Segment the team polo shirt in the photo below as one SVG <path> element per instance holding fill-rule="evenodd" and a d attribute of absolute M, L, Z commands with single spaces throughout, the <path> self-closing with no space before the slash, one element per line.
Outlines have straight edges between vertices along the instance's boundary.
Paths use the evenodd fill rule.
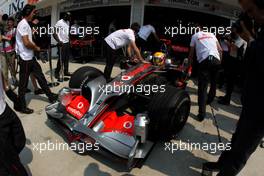
<path fill-rule="evenodd" d="M 32 49 L 28 49 L 24 44 L 22 38 L 24 36 L 28 36 L 30 42 L 34 43 L 32 39 L 32 30 L 29 24 L 26 19 L 24 19 L 20 21 L 17 27 L 16 38 L 16 51 L 19 56 L 25 61 L 27 61 L 32 60 L 32 59 L 34 56 L 34 51 Z"/>
<path fill-rule="evenodd" d="M 114 50 L 116 50 L 128 45 L 132 42 L 135 42 L 135 35 L 133 30 L 131 29 L 120 29 L 122 30 L 118 30 L 109 35 L 105 38 L 106 43 Z"/>
<path fill-rule="evenodd" d="M 138 35 L 139 37 L 146 41 L 147 41 L 147 40 L 151 33 L 156 33 L 156 32 L 153 26 L 151 25 L 146 25 L 141 27 L 139 32 Z"/>
<path fill-rule="evenodd" d="M 195 47 L 196 51 L 197 57 L 198 62 L 200 63 L 210 56 L 211 55 L 220 60 L 220 55 L 218 50 L 217 45 L 218 40 L 217 39 L 213 33 L 211 33 L 200 31 L 192 36 L 191 42 L 190 45 L 191 47 Z"/>

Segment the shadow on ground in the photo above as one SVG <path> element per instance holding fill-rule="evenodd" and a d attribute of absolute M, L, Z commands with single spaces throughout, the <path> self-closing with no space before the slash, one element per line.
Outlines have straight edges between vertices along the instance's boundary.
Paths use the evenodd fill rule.
<path fill-rule="evenodd" d="M 27 171 L 28 175 L 28 176 L 32 176 L 31 170 L 30 169 L 28 165 L 32 162 L 33 158 L 33 154 L 31 150 L 31 149 L 26 146 L 20 154 L 21 161 Z M 26 145 L 31 145 L 31 142 L 28 138 L 26 141 Z"/>

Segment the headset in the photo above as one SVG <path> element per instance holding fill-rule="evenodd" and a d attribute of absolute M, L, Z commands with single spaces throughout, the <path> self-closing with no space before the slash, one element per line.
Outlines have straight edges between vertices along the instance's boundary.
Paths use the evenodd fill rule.
<path fill-rule="evenodd" d="M 22 15 L 25 17 L 29 16 L 31 13 L 36 7 L 37 6 L 27 4 L 27 6 L 26 4 L 22 11 Z"/>

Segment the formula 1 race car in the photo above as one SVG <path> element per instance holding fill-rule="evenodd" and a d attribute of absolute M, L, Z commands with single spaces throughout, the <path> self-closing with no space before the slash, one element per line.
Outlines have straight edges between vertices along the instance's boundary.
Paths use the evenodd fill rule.
<path fill-rule="evenodd" d="M 161 71 L 163 68 L 146 63 L 139 63 L 120 74 L 115 78 L 111 82 L 107 83 L 103 73 L 97 69 L 89 66 L 83 67 L 74 72 L 69 83 L 69 88 L 64 88 L 59 91 L 59 101 L 46 107 L 46 112 L 49 119 L 61 129 L 66 136 L 69 143 L 96 144 L 100 145 L 100 150 L 107 151 L 126 161 L 129 168 L 137 167 L 147 157 L 157 140 L 166 140 L 170 139 L 183 128 L 188 118 L 190 111 L 190 99 L 189 95 L 184 89 L 180 89 L 169 85 L 167 80 L 160 78 L 156 73 Z M 76 153 L 82 153 L 77 148 Z"/>

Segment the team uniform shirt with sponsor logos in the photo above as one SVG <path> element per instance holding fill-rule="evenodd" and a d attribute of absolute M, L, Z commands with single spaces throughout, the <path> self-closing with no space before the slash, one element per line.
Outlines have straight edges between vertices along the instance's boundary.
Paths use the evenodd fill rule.
<path fill-rule="evenodd" d="M 218 50 L 217 45 L 218 40 L 217 39 L 213 33 L 203 32 L 205 31 L 200 31 L 192 36 L 190 47 L 195 47 L 196 51 L 197 57 L 198 62 L 200 63 L 210 56 L 214 56 L 216 58 L 220 60 L 220 55 Z"/>
<path fill-rule="evenodd" d="M 17 27 L 16 38 L 16 53 L 25 61 L 33 60 L 32 59 L 34 56 L 34 51 L 32 49 L 28 49 L 24 44 L 22 38 L 22 37 L 27 35 L 29 39 L 30 42 L 34 43 L 32 39 L 32 30 L 29 24 L 26 19 L 24 19 L 20 21 Z"/>
<path fill-rule="evenodd" d="M 70 27 L 69 21 L 66 21 L 62 19 L 58 21 L 55 26 L 56 27 L 58 31 L 57 32 L 59 33 L 57 33 L 59 40 L 63 43 L 69 43 L 69 39 Z"/>
<path fill-rule="evenodd" d="M 151 25 L 146 25 L 141 27 L 139 32 L 138 35 L 139 37 L 146 41 L 147 41 L 147 40 L 151 33 L 156 33 L 156 32 L 153 26 Z"/>
<path fill-rule="evenodd" d="M 123 47 L 128 45 L 132 42 L 135 42 L 135 35 L 133 30 L 131 29 L 120 29 L 122 30 L 118 30 L 109 35 L 105 38 L 106 43 L 114 50 L 117 50 Z"/>

